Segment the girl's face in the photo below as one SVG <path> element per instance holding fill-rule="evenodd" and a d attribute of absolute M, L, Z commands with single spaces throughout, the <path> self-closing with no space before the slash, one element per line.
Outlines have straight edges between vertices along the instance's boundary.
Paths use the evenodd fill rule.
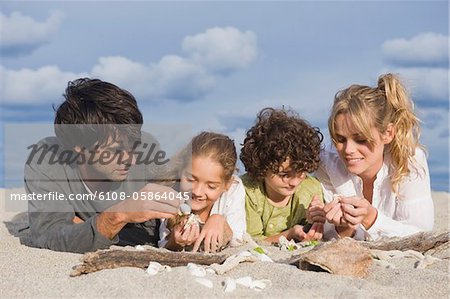
<path fill-rule="evenodd" d="M 223 178 L 224 169 L 221 165 L 209 157 L 203 156 L 193 157 L 192 162 L 192 167 L 186 167 L 181 174 L 181 192 L 192 192 L 191 208 L 196 214 L 200 214 L 202 212 L 209 213 L 213 205 L 228 188 L 230 185 L 226 183 Z"/>
<path fill-rule="evenodd" d="M 265 187 L 267 193 L 270 199 L 274 201 L 280 201 L 284 199 L 293 195 L 297 187 L 306 177 L 306 172 L 296 172 L 290 169 L 290 162 L 288 158 L 286 161 L 282 163 L 279 169 L 279 173 L 275 174 L 270 171 L 267 172 L 264 179 Z"/>
<path fill-rule="evenodd" d="M 391 124 L 385 134 L 380 134 L 376 128 L 372 127 L 371 130 L 371 134 L 375 139 L 375 143 L 372 149 L 367 140 L 358 132 L 354 126 L 350 116 L 345 113 L 343 114 L 339 114 L 336 118 L 336 141 L 335 146 L 340 157 L 349 172 L 358 176 L 365 180 L 369 180 L 373 179 L 381 168 L 383 161 L 384 146 L 392 141 L 394 134 Z"/>

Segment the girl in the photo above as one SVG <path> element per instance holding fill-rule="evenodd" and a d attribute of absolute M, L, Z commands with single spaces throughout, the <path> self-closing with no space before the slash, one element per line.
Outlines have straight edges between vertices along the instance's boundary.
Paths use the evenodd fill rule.
<path fill-rule="evenodd" d="M 202 225 L 196 224 L 189 226 L 185 226 L 187 220 L 186 217 L 172 228 L 168 228 L 167 221 L 163 221 L 160 228 L 160 239 L 159 246 L 174 250 L 181 250 L 188 246 L 193 246 L 193 252 L 197 251 L 203 242 L 205 252 L 217 252 L 231 241 L 241 241 L 246 228 L 245 219 L 245 192 L 241 180 L 235 175 L 237 155 L 233 140 L 224 135 L 208 132 L 203 132 L 193 138 L 191 142 L 182 153 L 178 159 L 180 172 L 180 192 L 192 192 L 190 201 L 192 212 L 197 215 Z"/>
<path fill-rule="evenodd" d="M 293 112 L 284 110 L 276 110 L 272 108 L 265 108 L 258 115 L 257 122 L 247 133 L 240 156 L 247 172 L 242 178 L 246 191 L 246 197 L 247 231 L 253 238 L 270 242 L 278 242 L 280 236 L 284 236 L 289 240 L 293 239 L 297 241 L 316 239 L 321 239 L 325 219 L 321 186 L 317 180 L 307 174 L 317 169 L 319 162 L 320 145 L 322 140 L 322 135 L 318 129 L 313 128 Z M 307 220 L 312 226 L 308 233 Z"/>
<path fill-rule="evenodd" d="M 434 210 L 431 195 L 429 174 L 425 154 L 419 142 L 419 121 L 413 111 L 413 105 L 397 76 L 387 73 L 378 79 L 378 87 L 372 88 L 367 86 L 353 85 L 346 89 L 337 93 L 328 123 L 330 135 L 337 152 L 325 151 L 321 154 L 321 165 L 316 174 L 322 184 L 327 204 L 324 209 L 328 223 L 326 227 L 326 237 L 351 236 L 357 239 L 377 239 L 384 236 L 401 236 L 432 229 L 434 221 Z M 333 195 L 339 194 L 333 200 Z"/>

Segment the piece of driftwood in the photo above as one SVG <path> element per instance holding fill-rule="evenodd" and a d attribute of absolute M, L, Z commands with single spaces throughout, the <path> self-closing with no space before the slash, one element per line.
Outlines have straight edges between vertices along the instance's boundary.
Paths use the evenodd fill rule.
<path fill-rule="evenodd" d="M 154 249 L 147 247 L 147 249 L 142 251 L 132 250 L 113 249 L 107 250 L 101 250 L 91 253 L 87 253 L 83 256 L 81 265 L 74 266 L 70 275 L 72 277 L 94 272 L 105 269 L 112 269 L 122 267 L 130 267 L 147 268 L 151 260 L 152 261 L 157 262 L 163 265 L 167 265 L 172 267 L 183 266 L 192 263 L 203 265 L 210 265 L 214 263 L 220 263 L 224 262 L 227 256 L 223 254 L 210 254 L 202 253 L 180 252 L 173 252 L 165 250 Z"/>
<path fill-rule="evenodd" d="M 359 242 L 349 238 L 342 238 L 344 239 L 335 240 L 321 244 L 308 252 L 301 255 L 298 263 L 298 267 L 303 270 L 310 270 L 315 271 L 322 270 L 334 274 L 358 277 L 364 277 L 368 274 L 368 269 L 372 262 L 372 257 L 369 249 L 360 245 Z"/>
<path fill-rule="evenodd" d="M 450 232 L 441 233 L 425 232 L 420 232 L 406 237 L 400 238 L 398 237 L 379 240 L 380 241 L 364 242 L 360 242 L 362 246 L 372 249 L 385 250 L 385 251 L 396 250 L 404 251 L 407 250 L 414 250 L 419 252 L 424 253 L 431 249 L 441 246 L 441 245 L 450 241 Z"/>

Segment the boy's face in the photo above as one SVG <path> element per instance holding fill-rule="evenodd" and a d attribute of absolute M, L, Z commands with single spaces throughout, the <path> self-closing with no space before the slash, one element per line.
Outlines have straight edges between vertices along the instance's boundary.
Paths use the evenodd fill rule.
<path fill-rule="evenodd" d="M 133 155 L 132 150 L 126 147 L 123 142 L 119 141 L 112 142 L 112 138 L 110 137 L 105 145 L 97 145 L 88 150 L 74 149 L 77 151 L 83 156 L 84 162 L 80 167 L 82 176 L 85 181 L 93 180 L 120 181 L 127 179 L 131 167 L 135 162 L 135 158 Z"/>
<path fill-rule="evenodd" d="M 300 184 L 306 177 L 306 172 L 297 172 L 293 171 L 290 167 L 290 163 L 289 158 L 281 164 L 279 169 L 279 173 L 275 174 L 269 170 L 264 178 L 265 188 L 267 193 L 270 199 L 277 201 L 293 195 L 296 189 Z"/>

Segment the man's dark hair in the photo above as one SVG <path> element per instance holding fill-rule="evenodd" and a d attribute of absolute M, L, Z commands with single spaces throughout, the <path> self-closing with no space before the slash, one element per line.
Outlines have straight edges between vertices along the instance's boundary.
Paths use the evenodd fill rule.
<path fill-rule="evenodd" d="M 304 120 L 299 117 L 298 114 L 291 110 L 269 108 L 265 108 L 258 113 L 256 123 L 247 133 L 243 145 L 241 152 L 240 157 L 249 176 L 254 180 L 258 181 L 264 178 L 268 170 L 275 174 L 278 173 L 281 165 L 288 157 L 290 160 L 290 168 L 297 172 L 312 172 L 318 169 L 319 163 L 319 155 L 323 138 L 319 129 L 311 126 Z"/>
<path fill-rule="evenodd" d="M 143 121 L 142 115 L 138 108 L 137 103 L 133 95 L 127 91 L 113 84 L 97 79 L 82 78 L 69 82 L 64 94 L 65 101 L 56 109 L 55 122 L 55 134 L 65 147 L 72 149 L 76 146 L 83 146 L 90 149 L 95 143 L 105 144 L 109 137 L 116 138 L 120 136 L 127 142 L 131 144 L 136 141 L 140 140 L 140 131 Z"/>

